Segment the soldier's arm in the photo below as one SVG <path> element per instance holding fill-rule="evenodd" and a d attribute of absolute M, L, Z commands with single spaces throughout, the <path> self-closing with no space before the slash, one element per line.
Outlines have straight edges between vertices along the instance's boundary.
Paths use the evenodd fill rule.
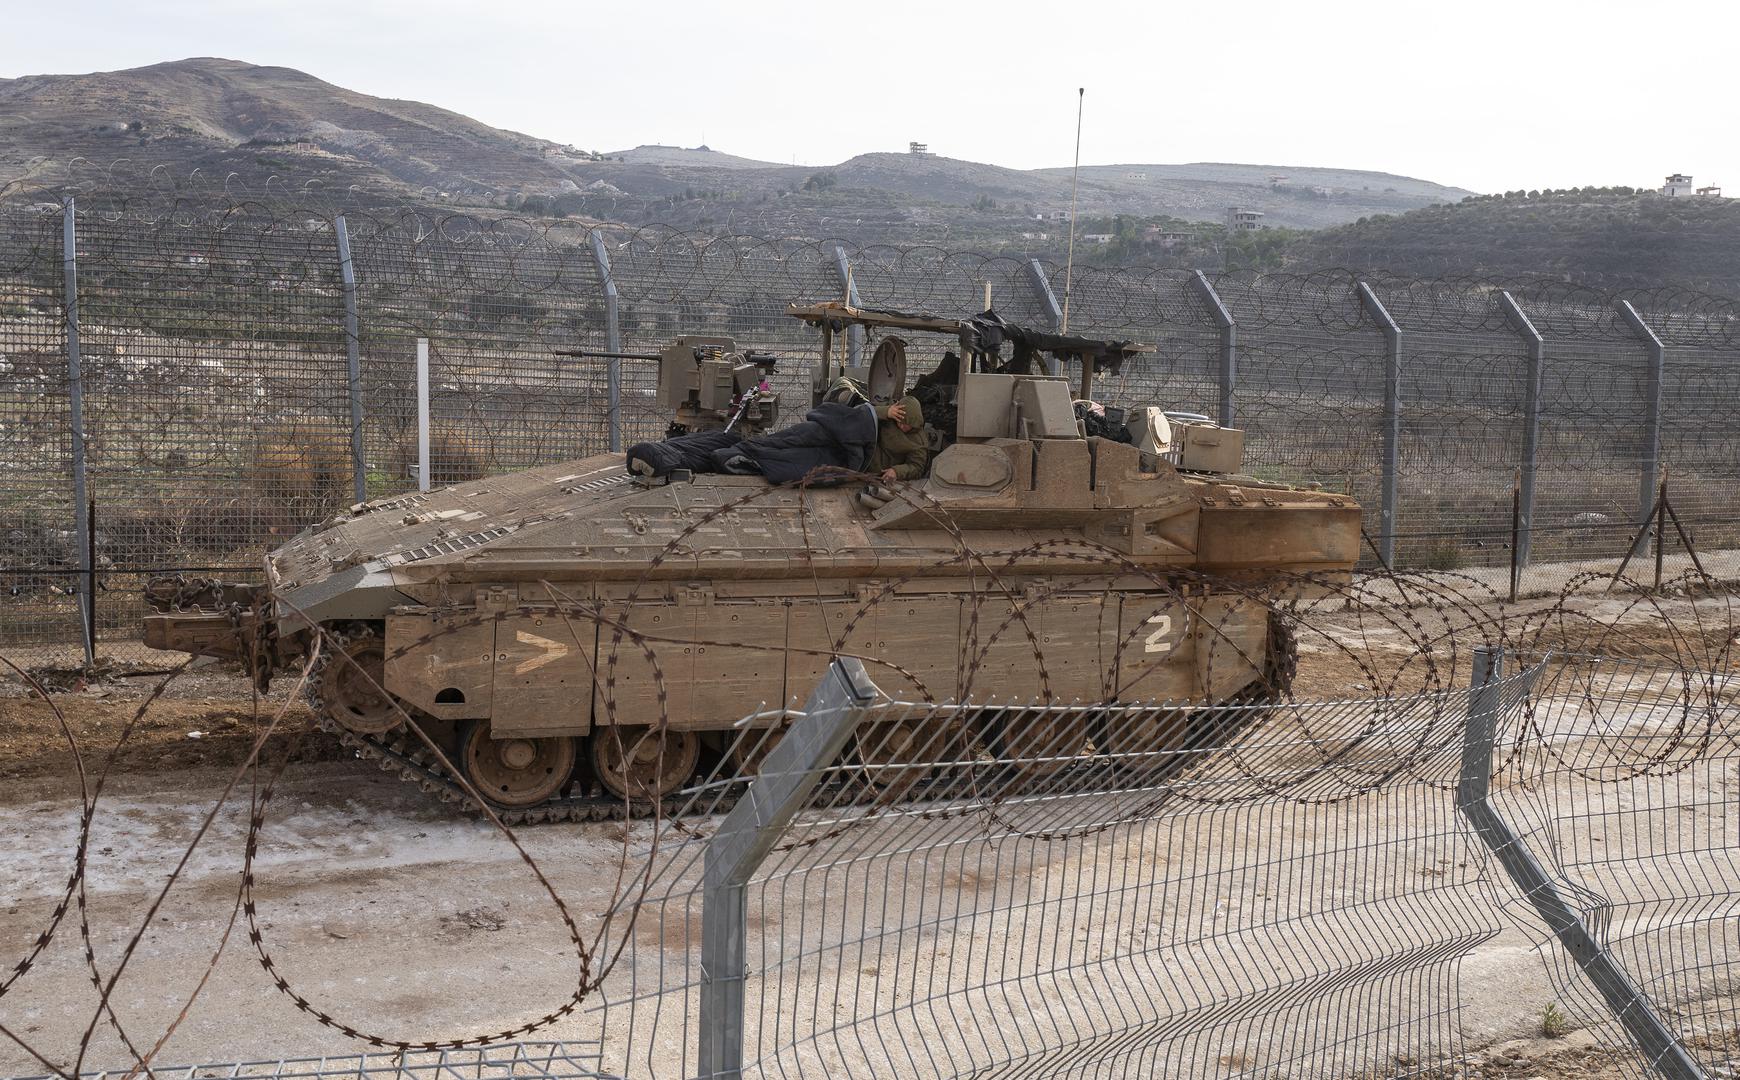
<path fill-rule="evenodd" d="M 923 446 L 917 446 L 906 453 L 899 464 L 893 467 L 898 480 L 912 480 L 922 477 L 928 464 L 929 450 Z"/>

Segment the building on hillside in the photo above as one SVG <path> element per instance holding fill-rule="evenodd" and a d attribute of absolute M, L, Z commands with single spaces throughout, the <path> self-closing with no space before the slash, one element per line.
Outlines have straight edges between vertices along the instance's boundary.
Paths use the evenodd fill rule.
<path fill-rule="evenodd" d="M 1264 216 L 1263 212 L 1235 206 L 1227 209 L 1225 217 L 1225 224 L 1228 234 L 1246 231 L 1254 231 L 1263 228 L 1261 220 Z"/>
<path fill-rule="evenodd" d="M 1663 185 L 1659 190 L 1660 194 L 1671 197 L 1691 196 L 1694 192 L 1692 177 L 1686 174 L 1675 173 L 1667 176 Z"/>
<path fill-rule="evenodd" d="M 1190 239 L 1191 234 L 1184 231 L 1166 230 L 1156 225 L 1149 225 L 1144 230 L 1144 239 L 1149 242 L 1157 243 L 1165 247 L 1170 247 L 1186 242 Z"/>
<path fill-rule="evenodd" d="M 1114 234 L 1100 233 L 1093 233 L 1091 234 L 1083 234 L 1082 240 L 1087 243 L 1102 245 L 1109 244 L 1114 238 Z"/>
<path fill-rule="evenodd" d="M 1056 211 L 1039 212 L 1034 215 L 1035 220 L 1044 221 L 1068 221 L 1070 217 L 1069 211 L 1065 210 L 1054 210 Z"/>
<path fill-rule="evenodd" d="M 1148 174 L 1145 172 L 1132 171 L 1125 174 L 1125 179 L 1139 181 L 1144 181 L 1148 180 Z"/>
<path fill-rule="evenodd" d="M 1701 197 L 1711 197 L 1718 198 L 1722 197 L 1722 188 L 1718 185 L 1707 185 L 1696 189 L 1696 194 Z"/>
<path fill-rule="evenodd" d="M 912 141 L 909 144 L 909 153 L 916 156 L 935 156 L 929 151 L 927 143 Z"/>

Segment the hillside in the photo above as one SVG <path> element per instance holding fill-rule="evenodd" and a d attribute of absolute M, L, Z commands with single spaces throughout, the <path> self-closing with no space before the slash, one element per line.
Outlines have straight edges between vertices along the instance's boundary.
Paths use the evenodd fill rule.
<path fill-rule="evenodd" d="M 649 145 L 600 153 L 490 126 L 434 105 L 362 95 L 295 70 L 214 58 L 196 58 L 123 71 L 0 79 L 0 197 L 30 200 L 69 182 L 133 192 L 182 192 L 293 200 L 309 206 L 423 206 L 575 222 L 664 223 L 705 233 L 740 233 L 1062 255 L 1072 174 L 1068 168 L 1024 170 L 930 155 L 868 152 L 826 167 L 782 165 L 701 147 Z M 1501 278 L 1546 274 L 1595 285 L 1673 284 L 1740 294 L 1740 201 L 1706 198 L 1671 199 L 1619 189 L 1476 196 L 1419 179 L 1368 171 L 1222 163 L 1089 165 L 1080 170 L 1078 255 L 1099 263 L 1266 269 L 1347 266 L 1419 276 L 1474 275 Z M 1219 225 L 1227 206 L 1261 210 L 1268 228 L 1229 239 Z"/>
<path fill-rule="evenodd" d="M 119 159 L 165 166 L 170 177 L 184 180 L 198 169 L 260 194 L 271 176 L 294 188 L 365 186 L 387 194 L 433 187 L 429 195 L 474 198 L 529 185 L 557 186 L 564 178 L 552 143 L 492 127 L 432 105 L 360 95 L 288 68 L 265 67 L 216 58 L 198 58 L 117 72 L 32 76 L 0 81 L 0 177 L 51 176 L 79 157 L 101 168 Z"/>
<path fill-rule="evenodd" d="M 1375 216 L 1352 224 L 1298 236 L 1284 247 L 1283 264 L 1291 267 L 1348 266 L 1419 276 L 1471 275 L 1500 279 L 1546 274 L 1590 285 L 1614 287 L 1669 284 L 1740 296 L 1740 200 L 1708 197 L 1669 198 L 1652 193 L 1624 194 L 1596 193 L 1587 190 L 1483 197 L 1394 216 Z"/>
<path fill-rule="evenodd" d="M 1234 205 L 1263 212 L 1268 225 L 1295 228 L 1318 228 L 1345 223 L 1370 214 L 1403 212 L 1430 205 L 1453 202 L 1470 193 L 1422 180 L 1384 173 L 1322 168 L 1206 163 L 1180 165 L 1123 165 L 1083 167 L 1083 191 L 1094 190 L 1094 199 L 1082 203 L 1085 212 L 1166 214 L 1184 220 L 1220 221 L 1226 207 Z M 1060 182 L 1068 182 L 1068 169 L 1052 169 L 1039 172 Z"/>
<path fill-rule="evenodd" d="M 870 152 L 827 167 L 780 165 L 700 147 L 644 146 L 602 154 L 488 126 L 437 106 L 361 95 L 292 69 L 199 57 L 118 72 L 0 79 L 0 187 L 15 191 L 99 177 L 113 183 L 110 166 L 124 161 L 121 177 L 149 177 L 152 188 L 194 184 L 251 197 L 291 194 L 309 201 L 432 204 L 633 223 L 666 222 L 694 229 L 1044 251 L 1056 245 L 1055 224 L 1035 220 L 1068 209 L 1069 169 L 1018 170 L 951 158 Z M 1218 222 L 1231 204 L 1257 208 L 1280 226 L 1314 227 L 1461 198 L 1459 190 L 1385 174 L 1233 165 L 1195 164 L 1084 167 L 1079 201 L 1084 214 L 1163 215 L 1189 221 Z"/>
<path fill-rule="evenodd" d="M 779 169 L 778 164 L 723 153 L 706 146 L 687 148 L 655 144 L 644 144 L 629 150 L 612 152 L 604 156 L 630 164 L 705 169 Z"/>
<path fill-rule="evenodd" d="M 823 168 L 762 165 L 709 151 L 643 147 L 574 167 L 587 186 L 606 184 L 620 197 L 639 198 L 643 216 L 701 227 L 730 227 L 818 236 L 858 235 L 868 230 L 905 230 L 920 240 L 928 229 L 987 246 L 1034 239 L 1035 219 L 1068 211 L 1072 183 L 1069 169 L 1020 170 L 944 157 L 871 152 Z M 1257 209 L 1279 227 L 1312 228 L 1349 222 L 1370 214 L 1400 212 L 1465 197 L 1462 190 L 1383 173 L 1210 164 L 1084 166 L 1077 199 L 1082 215 L 1127 214 L 1219 223 L 1230 205 Z"/>

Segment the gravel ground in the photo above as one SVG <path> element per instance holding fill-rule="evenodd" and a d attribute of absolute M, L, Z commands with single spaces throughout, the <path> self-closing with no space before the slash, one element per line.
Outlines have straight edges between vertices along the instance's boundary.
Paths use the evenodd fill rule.
<path fill-rule="evenodd" d="M 575 983 L 577 962 L 549 899 L 511 848 L 488 826 L 427 805 L 416 790 L 358 762 L 290 766 L 263 839 L 257 895 L 263 927 L 282 974 L 342 1021 L 394 1039 L 418 1040 L 504 1030 L 535 1018 L 567 998 Z M 93 831 L 90 874 L 92 945 L 107 973 L 228 773 L 206 768 L 118 776 Z M 223 813 L 147 931 L 111 1003 L 134 1043 L 147 1046 L 173 1021 L 208 965 L 236 903 L 244 815 Z M 1614 1076 L 1587 1036 L 1532 1040 L 1553 997 L 1540 959 L 1521 935 L 1508 930 L 1477 946 L 1461 965 L 1463 985 L 1475 991 L 1460 1022 L 1466 1048 L 1478 1051 L 1476 1076 Z M 194 1063 L 358 1052 L 360 1044 L 311 1020 L 273 987 L 239 926 L 212 972 L 208 986 L 160 1053 L 159 1061 Z M 38 780 L 11 784 L 0 810 L 0 828 L 12 839 L 0 856 L 0 937 L 11 960 L 42 927 L 64 881 L 79 803 L 62 781 Z M 60 1065 L 70 1064 L 98 1001 L 83 959 L 74 917 L 33 970 L 0 1003 L 0 1022 Z M 644 852 L 652 825 L 552 825 L 523 832 L 523 840 L 589 935 L 600 927 L 624 851 Z M 680 908 L 636 925 L 637 953 L 612 975 L 613 996 L 623 996 L 629 972 L 656 978 L 659 947 L 669 965 L 695 962 L 692 927 L 670 935 Z M 668 1019 L 638 1028 L 636 1071 L 672 1068 L 684 1025 Z M 129 1059 L 112 1025 L 97 1026 L 83 1066 L 113 1069 Z M 539 1037 L 596 1040 L 602 1028 L 595 1013 L 560 1019 Z M 29 1076 L 46 1070 L 14 1043 L 0 1047 L 0 1074 Z M 794 924 L 800 915 L 789 905 L 779 913 Z M 620 1034 L 624 1013 L 609 1028 Z"/>

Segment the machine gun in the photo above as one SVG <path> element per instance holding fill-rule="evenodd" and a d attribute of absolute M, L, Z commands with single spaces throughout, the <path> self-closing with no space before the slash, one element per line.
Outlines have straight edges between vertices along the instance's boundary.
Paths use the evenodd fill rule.
<path fill-rule="evenodd" d="M 557 355 L 614 360 L 656 360 L 659 364 L 657 392 L 658 404 L 674 412 L 668 435 L 723 429 L 758 435 L 778 423 L 778 395 L 768 384 L 779 360 L 775 354 L 739 349 L 732 338 L 683 336 L 659 352 L 622 352 L 583 350 L 557 350 Z"/>

